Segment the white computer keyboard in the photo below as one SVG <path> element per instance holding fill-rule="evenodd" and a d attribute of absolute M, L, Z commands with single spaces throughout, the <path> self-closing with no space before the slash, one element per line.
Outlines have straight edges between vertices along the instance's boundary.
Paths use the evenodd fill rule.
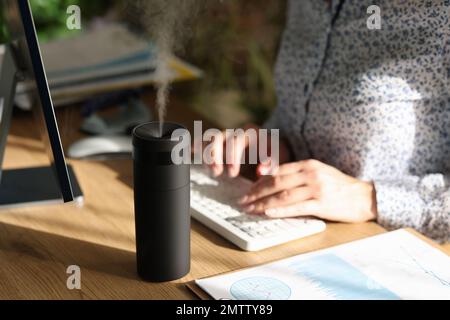
<path fill-rule="evenodd" d="M 272 219 L 265 216 L 250 215 L 240 211 L 236 201 L 247 192 L 251 185 L 250 181 L 241 177 L 231 179 L 226 177 L 212 178 L 207 170 L 200 166 L 191 166 L 191 214 L 197 220 L 207 226 L 246 251 L 256 251 L 324 231 L 326 227 L 324 222 L 319 220 L 306 218 Z"/>

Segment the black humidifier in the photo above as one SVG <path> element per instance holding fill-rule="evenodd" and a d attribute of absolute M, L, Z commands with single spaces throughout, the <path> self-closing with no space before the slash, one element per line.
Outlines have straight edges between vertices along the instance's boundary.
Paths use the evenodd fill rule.
<path fill-rule="evenodd" d="M 189 164 L 174 164 L 171 156 L 173 148 L 180 142 L 171 139 L 173 131 L 186 128 L 174 123 L 166 123 L 160 128 L 159 122 L 153 122 L 137 126 L 133 132 L 134 186 L 137 268 L 138 276 L 147 281 L 158 282 L 178 279 L 186 275 L 190 269 L 190 169 Z"/>

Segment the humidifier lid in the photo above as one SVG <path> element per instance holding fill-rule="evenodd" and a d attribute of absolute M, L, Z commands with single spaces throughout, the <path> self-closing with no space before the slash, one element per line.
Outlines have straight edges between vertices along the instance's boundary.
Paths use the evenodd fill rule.
<path fill-rule="evenodd" d="M 174 147 L 180 142 L 180 138 L 178 134 L 178 139 L 174 139 L 172 135 L 174 131 L 179 129 L 184 130 L 184 135 L 189 135 L 188 130 L 183 126 L 179 124 L 171 122 L 166 122 L 160 127 L 160 122 L 150 122 L 137 126 L 133 131 L 133 146 L 140 148 L 145 148 L 147 152 L 171 152 Z"/>

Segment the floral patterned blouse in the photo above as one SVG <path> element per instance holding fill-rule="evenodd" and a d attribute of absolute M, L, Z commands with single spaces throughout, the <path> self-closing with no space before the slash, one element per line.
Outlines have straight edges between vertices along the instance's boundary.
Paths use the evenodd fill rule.
<path fill-rule="evenodd" d="M 375 182 L 379 223 L 389 229 L 411 227 L 439 241 L 450 241 L 450 39 L 450 0 L 333 0 L 330 4 L 322 0 L 291 0 L 288 4 L 287 24 L 283 37 L 275 72 L 278 100 L 278 106 L 267 123 L 268 127 L 279 128 L 282 135 L 286 137 L 297 159 L 314 158 L 331 165 L 352 176 Z M 366 11 L 373 3 L 380 7 L 381 29 L 368 29 L 367 20 L 370 16 Z"/>

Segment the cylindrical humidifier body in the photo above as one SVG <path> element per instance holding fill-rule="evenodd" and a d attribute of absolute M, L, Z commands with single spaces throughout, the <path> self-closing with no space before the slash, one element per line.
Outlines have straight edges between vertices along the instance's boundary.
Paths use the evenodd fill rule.
<path fill-rule="evenodd" d="M 137 126 L 133 132 L 134 191 L 137 270 L 140 277 L 147 281 L 158 282 L 178 279 L 186 275 L 190 269 L 190 169 L 189 164 L 174 164 L 171 157 L 172 151 L 178 142 L 171 139 L 172 132 L 178 129 L 185 129 L 181 126 L 173 123 L 165 123 L 160 133 L 160 127 L 158 122 L 153 122 Z"/>

